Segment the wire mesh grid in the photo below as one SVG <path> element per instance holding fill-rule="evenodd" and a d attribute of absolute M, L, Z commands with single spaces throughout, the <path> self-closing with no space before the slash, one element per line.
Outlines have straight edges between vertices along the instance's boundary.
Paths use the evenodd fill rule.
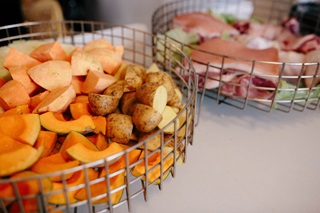
<path fill-rule="evenodd" d="M 84 21 L 66 21 L 62 22 L 35 22 L 12 25 L 0 28 L 8 36 L 0 39 L 1 45 L 9 45 L 16 40 L 38 40 L 53 41 L 57 40 L 65 44 L 71 44 L 75 46 L 82 46 L 93 39 L 106 38 L 114 45 L 122 45 L 126 48 L 123 57 L 126 62 L 140 65 L 147 67 L 154 63 L 172 76 L 183 95 L 184 106 L 175 119 L 146 139 L 137 143 L 133 143 L 131 147 L 113 156 L 94 162 L 52 173 L 26 177 L 9 178 L 4 177 L 0 179 L 1 194 L 0 199 L 0 212 L 81 212 L 113 212 L 118 206 L 127 205 L 129 212 L 136 198 L 141 196 L 147 201 L 149 188 L 158 186 L 161 190 L 168 175 L 175 176 L 177 166 L 186 161 L 188 147 L 193 144 L 195 120 L 197 85 L 196 77 L 192 69 L 184 66 L 185 60 L 189 60 L 184 54 L 174 46 L 145 32 L 125 26 L 117 26 L 107 23 Z M 160 43 L 165 47 L 163 56 L 160 60 L 154 57 L 153 52 L 152 40 L 156 43 Z M 161 142 L 160 147 L 149 153 L 146 144 L 160 134 Z M 148 154 L 133 163 L 131 153 L 135 150 L 141 150 Z M 131 173 L 133 168 L 139 164 L 144 164 L 147 169 L 138 176 Z M 75 174 L 84 181 L 70 184 L 69 176 Z M 83 189 L 83 199 L 79 200 L 74 199 L 73 195 Z M 148 166 L 150 162 L 156 161 L 154 156 L 160 153 L 161 158 L 153 167 Z M 110 162 L 115 159 L 123 159 L 122 164 L 119 168 Z M 176 61 L 169 53 L 181 53 L 181 61 Z M 168 134 L 163 131 L 173 125 L 174 129 L 173 134 Z M 52 179 L 60 179 L 58 186 L 52 186 Z M 186 115 L 186 119 L 178 125 L 178 120 L 181 115 Z M 50 203 L 50 197 L 60 197 L 54 203 Z M 35 190 L 24 191 L 25 185 Z M 180 74 L 191 77 L 186 80 Z M 153 176 L 154 172 L 159 172 L 160 176 Z M 100 172 L 99 177 L 94 176 L 95 172 Z M 171 150 L 166 149 L 170 144 Z M 166 162 L 171 159 L 170 164 Z M 159 54 L 162 50 L 157 50 Z"/>
<path fill-rule="evenodd" d="M 292 110 L 301 112 L 306 109 L 315 110 L 319 108 L 319 88 L 317 84 L 319 76 L 318 72 L 319 64 L 319 60 L 304 61 L 292 59 L 284 62 L 279 61 L 252 59 L 249 60 L 244 57 L 232 55 L 232 47 L 224 53 L 217 53 L 214 49 L 208 50 L 208 48 L 202 49 L 198 48 L 198 45 L 191 45 L 185 44 L 177 39 L 165 34 L 173 28 L 173 18 L 179 15 L 195 12 L 205 12 L 212 11 L 218 14 L 230 14 L 241 20 L 244 13 L 252 12 L 252 17 L 257 18 L 264 23 L 276 26 L 282 26 L 284 18 L 289 16 L 296 18 L 299 24 L 300 34 L 297 36 L 312 35 L 317 35 L 319 28 L 319 5 L 315 3 L 294 5 L 292 1 L 288 0 L 272 1 L 265 1 L 255 0 L 251 1 L 233 0 L 224 1 L 214 0 L 198 0 L 186 1 L 182 0 L 167 3 L 157 8 L 153 14 L 152 21 L 152 33 L 156 35 L 163 35 L 177 45 L 181 49 L 186 52 L 192 50 L 202 54 L 203 58 L 210 57 L 215 57 L 218 62 L 214 63 L 200 57 L 192 58 L 194 68 L 198 76 L 199 84 L 199 93 L 201 93 L 200 104 L 198 112 L 201 113 L 201 107 L 204 97 L 208 97 L 214 100 L 216 104 L 225 104 L 242 110 L 249 106 L 267 112 L 271 112 L 277 110 L 288 113 Z M 244 84 L 231 82 L 225 79 L 224 72 L 238 76 L 238 72 L 237 68 L 230 69 L 226 63 L 231 61 L 235 64 L 247 64 L 248 82 Z M 257 74 L 259 66 L 277 66 L 278 74 Z M 253 82 L 256 77 L 270 79 L 277 83 L 273 86 L 256 86 Z M 239 95 L 229 94 L 221 89 L 226 86 L 231 86 L 240 90 L 247 90 L 245 94 Z M 274 94 L 272 97 L 265 98 L 253 97 L 250 93 L 251 89 L 259 92 L 269 91 Z M 297 70 L 295 75 L 287 74 L 285 70 Z M 213 72 L 220 73 L 212 77 Z M 308 87 L 304 82 L 309 81 Z M 306 70 L 313 70 L 307 73 Z M 279 94 L 286 94 L 285 97 Z M 290 84 L 282 84 L 288 82 Z M 210 86 L 214 83 L 214 87 Z"/>

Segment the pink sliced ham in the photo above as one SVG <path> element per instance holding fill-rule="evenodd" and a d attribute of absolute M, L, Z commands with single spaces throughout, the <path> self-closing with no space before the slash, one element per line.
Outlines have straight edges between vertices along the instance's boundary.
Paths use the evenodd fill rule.
<path fill-rule="evenodd" d="M 248 48 L 234 41 L 228 41 L 218 38 L 214 38 L 200 44 L 197 49 L 191 52 L 190 56 L 193 61 L 193 65 L 197 73 L 203 74 L 207 72 L 210 79 L 206 81 L 206 85 L 204 85 L 208 90 L 219 86 L 223 94 L 230 96 L 256 98 L 261 98 L 266 99 L 271 98 L 277 85 L 279 78 L 279 71 L 278 64 L 269 62 L 279 62 L 278 50 L 275 48 L 260 49 L 262 50 Z M 253 60 L 257 61 L 253 64 Z"/>
<path fill-rule="evenodd" d="M 305 58 L 306 68 L 305 73 L 306 77 L 305 79 L 305 83 L 308 88 L 311 88 L 312 86 L 316 87 L 315 86 L 320 83 L 320 70 L 319 66 L 320 60 L 320 49 L 312 51 L 306 54 Z M 314 76 L 317 75 L 317 77 Z"/>
<path fill-rule="evenodd" d="M 200 12 L 193 12 L 191 13 L 187 13 L 180 15 L 175 16 L 173 19 L 173 27 L 176 28 L 181 28 L 186 31 L 192 31 L 198 33 L 204 40 L 206 39 L 220 36 L 223 32 L 227 32 L 231 35 L 238 35 L 239 31 L 230 25 L 213 16 L 208 13 Z"/>

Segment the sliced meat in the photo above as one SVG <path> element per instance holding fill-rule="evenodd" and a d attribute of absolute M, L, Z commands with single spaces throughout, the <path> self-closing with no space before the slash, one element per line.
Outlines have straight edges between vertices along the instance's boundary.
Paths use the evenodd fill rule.
<path fill-rule="evenodd" d="M 204 73 L 208 71 L 208 75 L 212 81 L 216 83 L 206 82 L 206 88 L 210 89 L 221 85 L 223 94 L 231 96 L 247 97 L 247 94 L 250 98 L 259 97 L 271 97 L 275 87 L 277 86 L 278 81 L 279 69 L 277 63 L 263 63 L 266 62 L 279 62 L 278 51 L 276 48 L 269 48 L 260 50 L 248 48 L 238 43 L 239 42 L 227 41 L 219 38 L 215 38 L 204 42 L 199 45 L 197 50 L 193 50 L 190 55 L 190 56 L 193 61 L 193 65 L 197 73 Z M 248 77 L 254 85 L 249 85 L 247 81 Z"/>
<path fill-rule="evenodd" d="M 232 35 L 237 35 L 239 34 L 238 30 L 233 27 L 230 25 L 213 16 L 208 13 L 200 12 L 194 12 L 192 13 L 187 13 L 180 15 L 175 16 L 173 19 L 173 27 L 176 28 L 181 28 L 186 31 L 192 31 L 198 33 L 201 37 L 205 39 L 205 40 L 209 38 L 218 37 L 224 32 L 226 32 Z"/>

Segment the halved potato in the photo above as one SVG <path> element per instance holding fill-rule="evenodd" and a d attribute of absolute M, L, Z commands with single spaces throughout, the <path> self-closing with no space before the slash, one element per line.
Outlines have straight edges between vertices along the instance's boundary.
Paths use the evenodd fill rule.
<path fill-rule="evenodd" d="M 161 113 L 162 113 L 164 109 L 167 104 L 167 91 L 165 87 L 155 82 L 149 82 L 144 84 L 136 90 L 136 97 L 139 103 L 141 103 L 152 107 Z"/>

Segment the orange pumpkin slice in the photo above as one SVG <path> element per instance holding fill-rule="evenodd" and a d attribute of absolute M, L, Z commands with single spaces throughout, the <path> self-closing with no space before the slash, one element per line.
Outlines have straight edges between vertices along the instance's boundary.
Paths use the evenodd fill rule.
<path fill-rule="evenodd" d="M 111 201 L 113 205 L 118 203 L 121 199 L 124 189 L 125 188 L 121 188 L 125 183 L 125 172 L 122 172 L 110 178 L 110 191 L 114 191 L 111 195 Z M 105 195 L 105 197 L 97 199 L 96 197 L 107 193 L 108 189 L 107 182 L 103 179 L 102 181 L 92 185 L 90 185 L 90 196 L 92 199 L 92 203 L 94 204 L 98 204 L 105 203 L 109 200 L 107 195 Z M 79 200 L 87 200 L 88 198 L 88 194 L 86 188 L 82 188 L 75 194 L 75 198 Z M 113 173 L 119 169 L 119 165 L 114 167 L 109 167 L 109 174 Z M 99 175 L 99 178 L 104 177 L 105 177 L 105 171 Z M 110 166 L 112 166 L 118 163 L 118 162 L 114 164 Z M 125 160 L 123 158 L 121 161 Z"/>
<path fill-rule="evenodd" d="M 30 113 L 30 109 L 28 105 L 26 104 L 22 105 L 20 105 L 10 109 L 0 114 L 0 117 L 10 116 L 13 115 L 17 115 L 26 114 Z"/>
<path fill-rule="evenodd" d="M 18 189 L 20 196 L 29 195 L 35 195 L 41 191 L 40 185 L 38 179 L 40 178 L 34 179 L 22 180 L 17 182 Z M 13 185 L 8 183 L 6 184 L 1 184 L 0 187 L 0 197 L 3 198 L 12 198 L 17 197 L 14 192 Z M 12 180 L 22 178 L 36 177 L 39 175 L 38 174 L 31 171 L 25 170 L 12 175 L 8 180 Z M 48 192 L 52 190 L 52 185 L 53 187 L 52 181 L 47 178 L 46 178 L 41 179 L 41 180 L 44 192 Z"/>
<path fill-rule="evenodd" d="M 160 167 L 161 157 L 163 158 L 162 172 L 163 170 L 163 176 L 163 180 L 166 179 L 170 172 L 170 166 L 172 166 L 174 160 L 173 155 L 173 149 L 169 147 L 164 147 L 162 156 L 161 155 L 159 149 L 157 152 L 153 153 L 149 156 L 148 157 L 148 168 L 147 179 L 149 183 L 153 183 L 155 181 L 160 178 L 161 174 L 161 165 Z M 145 175 L 146 177 L 146 172 L 145 161 L 142 161 L 142 162 L 138 164 L 133 168 L 132 175 L 136 177 L 139 177 L 143 175 L 142 180 L 146 180 Z M 145 152 L 143 151 L 140 156 L 140 160 L 141 159 L 145 158 Z M 155 183 L 157 184 L 161 181 L 159 180 Z M 166 156 L 169 155 L 171 156 Z"/>
<path fill-rule="evenodd" d="M 45 113 L 40 115 L 40 119 L 42 127 L 48 130 L 56 132 L 59 134 L 66 134 L 72 131 L 83 133 L 85 133 L 92 132 L 95 128 L 95 126 L 91 116 L 87 115 L 82 115 L 80 118 L 73 120 L 66 121 L 58 120 L 53 112 L 47 112 Z"/>
<path fill-rule="evenodd" d="M 55 144 L 57 140 L 57 134 L 54 132 L 41 130 L 37 139 L 34 145 L 35 148 L 38 148 L 42 146 L 44 147 L 44 150 L 41 156 L 41 157 L 45 157 L 49 155 L 51 155 L 50 154 L 55 146 Z"/>
<path fill-rule="evenodd" d="M 29 145 L 20 142 L 10 137 L 0 133 L 0 177 L 7 176 L 12 174 L 26 169 L 33 165 L 40 157 L 43 151 L 43 147 L 36 149 Z"/>
<path fill-rule="evenodd" d="M 53 194 L 49 197 L 48 202 L 52 204 L 58 204 L 56 205 L 66 204 L 67 202 L 66 196 L 67 198 L 68 196 L 69 203 L 73 203 L 77 202 L 77 199 L 75 198 L 75 194 L 80 190 L 74 186 L 77 186 L 85 183 L 85 171 L 83 170 L 79 170 L 73 174 L 71 178 L 67 180 L 66 184 L 66 188 L 68 191 L 64 193 L 63 192 L 55 194 Z M 98 176 L 98 171 L 91 168 L 88 168 L 87 173 L 88 171 L 88 177 L 89 181 L 96 179 Z M 63 191 L 65 185 L 61 182 L 55 182 L 54 184 L 53 182 L 53 187 L 52 192 L 59 191 L 59 190 Z M 74 189 L 71 187 L 75 187 Z"/>
<path fill-rule="evenodd" d="M 109 145 L 106 149 L 98 151 L 91 150 L 84 146 L 82 143 L 78 143 L 72 146 L 67 149 L 67 153 L 74 159 L 79 161 L 82 163 L 88 163 L 100 160 L 105 158 L 110 157 L 109 162 L 111 164 L 115 162 L 120 158 L 119 156 L 111 157 L 109 156 L 112 156 L 117 153 L 121 152 L 124 149 L 117 143 L 113 142 L 109 144 Z"/>
<path fill-rule="evenodd" d="M 41 128 L 39 116 L 38 114 L 22 114 L 20 115 L 16 115 L 1 117 L 0 120 L 0 132 L 26 144 L 33 146 L 39 134 Z"/>
<path fill-rule="evenodd" d="M 65 161 L 60 152 L 52 155 L 45 157 L 40 158 L 30 169 L 35 172 L 41 174 L 45 174 L 60 171 L 66 170 L 75 167 L 79 165 L 79 161 L 75 160 L 71 161 Z M 61 181 L 62 179 L 62 175 L 58 176 L 51 177 L 49 178 L 53 181 Z M 72 177 L 73 173 L 71 171 L 70 173 L 66 173 L 66 179 L 68 179 Z"/>
<path fill-rule="evenodd" d="M 78 143 L 82 143 L 84 146 L 90 150 L 98 151 L 98 148 L 86 137 L 80 133 L 72 131 L 66 136 L 66 137 L 60 149 L 60 152 L 63 157 L 65 160 L 69 160 L 71 159 L 66 150 L 70 147 Z"/>

